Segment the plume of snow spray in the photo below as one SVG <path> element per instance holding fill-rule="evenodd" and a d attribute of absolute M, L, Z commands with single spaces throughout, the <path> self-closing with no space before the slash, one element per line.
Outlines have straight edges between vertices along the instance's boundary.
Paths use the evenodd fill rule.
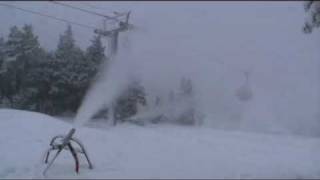
<path fill-rule="evenodd" d="M 127 61 L 125 57 L 117 55 L 112 58 L 110 62 L 103 64 L 100 70 L 100 73 L 97 78 L 96 81 L 89 90 L 84 98 L 82 104 L 78 110 L 77 114 L 75 118 L 75 126 L 81 126 L 93 117 L 101 108 L 106 106 L 109 107 L 116 97 L 118 97 L 126 88 L 129 82 L 129 66 Z"/>

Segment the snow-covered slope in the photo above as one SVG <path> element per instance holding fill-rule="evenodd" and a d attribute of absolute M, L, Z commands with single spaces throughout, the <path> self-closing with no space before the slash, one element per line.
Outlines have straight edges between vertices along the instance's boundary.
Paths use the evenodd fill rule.
<path fill-rule="evenodd" d="M 74 163 L 71 155 L 65 152 L 59 156 L 47 174 L 48 178 L 320 178 L 320 158 L 319 153 L 320 143 L 319 139 L 294 136 L 286 136 L 251 133 L 219 131 L 207 128 L 193 127 L 178 127 L 171 125 L 163 125 L 142 127 L 127 124 L 103 129 L 89 128 L 83 128 L 77 129 L 75 136 L 79 138 L 86 147 L 94 165 L 94 169 L 90 170 L 82 156 L 80 171 L 78 175 L 74 172 Z M 41 174 L 44 166 L 41 160 L 44 152 L 48 146 L 50 138 L 58 134 L 67 133 L 71 125 L 42 114 L 23 111 L 1 109 L 0 114 L 0 178 L 44 178 Z"/>

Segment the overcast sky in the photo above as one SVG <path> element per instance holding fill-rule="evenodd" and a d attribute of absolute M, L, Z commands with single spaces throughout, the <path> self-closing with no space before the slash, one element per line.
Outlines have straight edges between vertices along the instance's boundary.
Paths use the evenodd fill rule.
<path fill-rule="evenodd" d="M 149 89 L 156 91 L 168 89 L 175 84 L 181 75 L 186 74 L 195 79 L 201 104 L 213 118 L 228 119 L 233 115 L 246 108 L 248 121 L 258 122 L 262 126 L 270 126 L 274 123 L 283 126 L 291 126 L 296 131 L 300 128 L 311 129 L 319 128 L 319 64 L 319 31 L 309 35 L 302 34 L 302 28 L 306 16 L 301 2 L 165 2 L 90 2 L 80 1 L 66 3 L 100 13 L 110 14 L 114 11 L 132 11 L 131 23 L 135 25 L 135 30 L 120 37 L 122 42 L 127 37 L 131 44 L 131 55 L 130 60 L 135 68 L 135 72 L 143 76 Z M 42 45 L 53 50 L 57 45 L 58 35 L 66 29 L 66 24 L 61 22 L 0 6 L 0 28 L 2 37 L 6 35 L 10 26 L 16 25 L 20 26 L 26 23 L 32 23 Z M 96 27 L 102 27 L 102 18 L 48 2 L 9 2 L 18 6 L 25 8 Z M 252 69 L 251 85 L 254 91 L 255 99 L 249 104 L 244 105 L 238 102 L 234 95 L 236 89 L 243 84 L 244 77 L 242 73 L 244 69 Z M 93 35 L 92 30 L 73 26 L 76 41 L 83 48 L 87 47 Z"/>

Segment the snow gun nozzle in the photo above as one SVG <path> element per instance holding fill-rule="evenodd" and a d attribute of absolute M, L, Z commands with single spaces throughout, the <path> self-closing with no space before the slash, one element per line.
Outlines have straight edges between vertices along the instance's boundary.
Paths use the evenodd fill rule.
<path fill-rule="evenodd" d="M 63 146 L 67 145 L 70 141 L 72 137 L 76 130 L 75 128 L 72 128 L 64 138 L 63 137 L 62 144 Z"/>

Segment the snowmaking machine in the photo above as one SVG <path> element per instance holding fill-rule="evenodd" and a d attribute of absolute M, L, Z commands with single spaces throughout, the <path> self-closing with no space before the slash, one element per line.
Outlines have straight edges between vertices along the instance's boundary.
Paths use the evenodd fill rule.
<path fill-rule="evenodd" d="M 65 150 L 70 151 L 75 161 L 75 170 L 78 174 L 79 172 L 79 163 L 78 154 L 76 153 L 84 154 L 89 166 L 89 169 L 93 169 L 93 166 L 83 145 L 79 140 L 73 137 L 73 136 L 75 132 L 75 128 L 72 128 L 68 133 L 66 136 L 62 135 L 58 135 L 53 137 L 50 142 L 50 148 L 46 151 L 45 156 L 44 163 L 48 164 L 44 171 L 43 170 L 43 174 L 44 176 L 53 163 L 62 150 Z M 55 155 L 49 162 L 49 158 L 50 152 L 56 150 L 57 150 Z M 73 143 L 78 145 L 79 148 L 75 148 L 73 144 Z"/>

